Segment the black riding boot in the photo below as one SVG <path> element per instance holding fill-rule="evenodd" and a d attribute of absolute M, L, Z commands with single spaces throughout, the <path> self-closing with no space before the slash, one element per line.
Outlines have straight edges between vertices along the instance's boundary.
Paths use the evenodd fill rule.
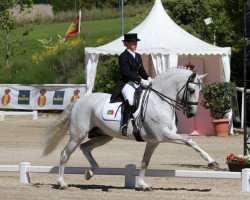
<path fill-rule="evenodd" d="M 121 135 L 126 136 L 128 136 L 127 131 L 128 121 L 130 117 L 132 111 L 132 107 L 128 102 L 127 100 L 125 103 L 125 104 L 123 112 L 122 124 L 121 131 Z"/>

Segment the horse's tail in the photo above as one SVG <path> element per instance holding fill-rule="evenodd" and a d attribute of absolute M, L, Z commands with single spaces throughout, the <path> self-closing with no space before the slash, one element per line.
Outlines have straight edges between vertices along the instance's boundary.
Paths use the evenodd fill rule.
<path fill-rule="evenodd" d="M 44 144 L 45 145 L 44 150 L 42 155 L 45 156 L 51 153 L 55 150 L 59 143 L 61 141 L 68 131 L 69 130 L 70 114 L 72 110 L 74 103 L 75 102 L 71 102 L 66 108 L 57 120 L 50 126 L 46 132 Z"/>

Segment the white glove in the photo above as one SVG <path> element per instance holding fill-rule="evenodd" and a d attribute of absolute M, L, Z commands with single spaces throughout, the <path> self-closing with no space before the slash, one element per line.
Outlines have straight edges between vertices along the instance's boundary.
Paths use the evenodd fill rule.
<path fill-rule="evenodd" d="M 141 79 L 140 83 L 143 88 L 147 88 L 150 84 L 151 82 L 147 80 L 143 79 Z"/>
<path fill-rule="evenodd" d="M 149 76 L 147 80 L 151 83 L 152 83 L 153 79 L 150 77 Z"/>

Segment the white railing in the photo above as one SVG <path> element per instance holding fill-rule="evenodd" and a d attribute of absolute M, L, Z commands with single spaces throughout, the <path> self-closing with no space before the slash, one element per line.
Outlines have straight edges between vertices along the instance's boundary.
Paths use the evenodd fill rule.
<path fill-rule="evenodd" d="M 230 172 L 208 171 L 199 171 L 177 170 L 162 170 L 148 169 L 146 172 L 146 176 L 151 177 L 175 177 L 198 178 L 205 178 L 228 179 L 242 179 L 242 191 L 246 192 L 250 192 L 250 169 L 242 169 L 242 172 Z M 0 172 L 20 172 L 20 182 L 24 184 L 30 184 L 30 173 L 58 173 L 59 166 L 33 166 L 28 162 L 23 162 L 18 165 L 0 165 Z M 134 164 L 130 164 L 123 168 L 99 168 L 94 170 L 95 175 L 125 175 L 125 188 L 135 188 L 136 176 L 139 176 L 139 171 Z M 84 174 L 86 170 L 91 168 L 85 167 L 65 167 L 65 174 Z"/>
<path fill-rule="evenodd" d="M 12 111 L 0 111 L 0 121 L 4 121 L 4 116 L 20 116 L 27 115 L 31 115 L 33 120 L 36 120 L 38 116 L 38 112 L 37 111 L 27 112 L 22 111 L 18 112 Z"/>
<path fill-rule="evenodd" d="M 242 87 L 236 87 L 236 90 L 241 92 L 242 94 L 241 109 L 241 128 L 245 127 L 244 126 L 244 116 L 245 118 L 244 113 L 244 88 Z M 246 92 L 249 93 L 250 93 L 250 89 L 247 89 Z"/>

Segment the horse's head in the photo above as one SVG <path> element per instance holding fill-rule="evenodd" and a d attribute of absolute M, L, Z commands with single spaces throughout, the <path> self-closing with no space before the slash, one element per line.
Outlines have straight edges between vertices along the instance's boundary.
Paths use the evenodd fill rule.
<path fill-rule="evenodd" d="M 184 114 L 189 118 L 195 116 L 197 110 L 199 95 L 199 91 L 201 90 L 201 86 L 202 80 L 206 75 L 198 75 L 189 70 L 182 68 L 175 68 L 177 69 L 168 70 L 163 73 L 157 77 L 156 77 L 155 81 L 153 81 L 151 90 L 155 92 L 163 101 L 167 102 L 170 106 L 183 109 Z"/>
<path fill-rule="evenodd" d="M 188 117 L 186 118 L 190 118 L 196 115 L 198 103 L 199 96 L 199 92 L 201 88 L 202 79 L 207 75 L 197 75 L 196 73 L 192 73 L 184 85 L 181 85 L 179 91 L 177 95 L 177 99 L 181 102 L 183 109 L 184 114 Z"/>

